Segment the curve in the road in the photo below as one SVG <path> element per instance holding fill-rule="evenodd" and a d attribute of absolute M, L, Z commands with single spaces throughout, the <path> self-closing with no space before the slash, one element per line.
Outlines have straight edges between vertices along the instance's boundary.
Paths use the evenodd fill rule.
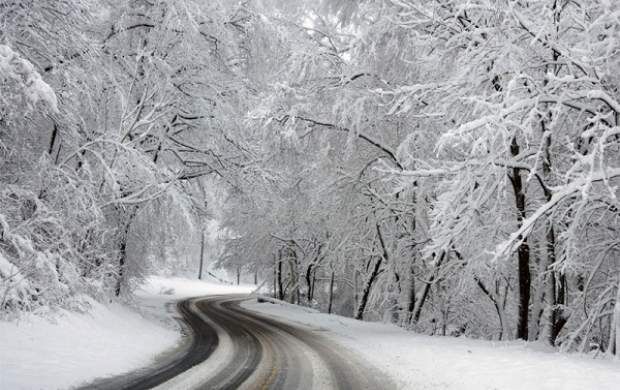
<path fill-rule="evenodd" d="M 166 382 L 209 358 L 218 345 L 218 335 L 215 326 L 227 334 L 232 342 L 232 352 L 226 362 L 219 367 L 217 371 L 202 379 L 196 388 L 203 389 L 349 389 L 388 389 L 394 387 L 384 376 L 320 334 L 278 321 L 240 307 L 239 303 L 247 298 L 226 296 L 193 299 L 180 302 L 178 307 L 193 335 L 191 345 L 169 357 L 158 365 L 126 375 L 102 380 L 83 388 L 102 390 L 115 389 L 148 389 L 162 384 L 166 388 Z M 168 388 L 175 388 L 172 381 Z"/>
<path fill-rule="evenodd" d="M 200 313 L 195 312 L 192 307 L 192 300 L 184 300 L 177 303 L 177 309 L 182 316 L 186 333 L 192 338 L 189 342 L 182 345 L 176 350 L 161 357 L 155 365 L 143 368 L 130 373 L 108 378 L 100 379 L 77 388 L 79 390 L 142 390 L 151 389 L 177 376 L 207 359 L 217 347 L 219 340 L 215 329 L 201 318 Z"/>

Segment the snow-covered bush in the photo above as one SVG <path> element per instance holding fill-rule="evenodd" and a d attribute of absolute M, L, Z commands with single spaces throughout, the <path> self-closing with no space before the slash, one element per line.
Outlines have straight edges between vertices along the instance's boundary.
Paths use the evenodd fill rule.
<path fill-rule="evenodd" d="M 0 95 L 0 103 L 5 115 L 12 115 L 14 110 L 9 110 L 8 108 L 22 105 L 26 105 L 29 110 L 33 110 L 38 102 L 40 101 L 49 106 L 53 112 L 57 112 L 58 108 L 57 97 L 50 85 L 46 83 L 35 69 L 31 62 L 21 56 L 6 45 L 0 44 L 0 80 L 2 80 L 2 95 Z"/>
<path fill-rule="evenodd" d="M 30 62 L 6 45 L 0 45 L 0 172 L 0 312 L 5 313 L 23 310 L 31 310 L 44 305 L 68 305 L 76 293 L 87 292 L 92 295 L 101 294 L 105 287 L 104 280 L 110 276 L 110 270 L 106 270 L 109 255 L 104 243 L 103 217 L 98 205 L 96 190 L 86 182 L 55 165 L 38 143 L 42 135 L 40 131 L 49 125 L 48 114 L 59 114 L 56 95 Z"/>
<path fill-rule="evenodd" d="M 25 185 L 4 184 L 0 190 L 0 219 L 2 223 L 0 238 L 0 254 L 4 266 L 0 281 L 0 289 L 4 295 L 1 310 L 30 310 L 42 305 L 69 305 L 72 298 L 79 293 L 87 293 L 93 296 L 102 296 L 106 288 L 110 290 L 111 282 L 106 282 L 112 274 L 109 263 L 112 258 L 107 252 L 102 214 L 85 188 L 75 188 L 69 180 L 53 168 L 42 163 L 39 167 L 46 173 L 40 183 L 31 182 Z M 38 185 L 39 190 L 35 193 L 27 187 Z"/>

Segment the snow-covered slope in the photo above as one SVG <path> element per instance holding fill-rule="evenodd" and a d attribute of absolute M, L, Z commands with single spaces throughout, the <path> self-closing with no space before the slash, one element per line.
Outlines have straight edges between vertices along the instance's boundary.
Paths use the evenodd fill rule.
<path fill-rule="evenodd" d="M 306 325 L 321 330 L 321 334 L 332 338 L 380 369 L 394 379 L 402 389 L 470 390 L 615 390 L 620 389 L 620 361 L 594 360 L 590 357 L 557 353 L 531 344 L 516 342 L 494 342 L 448 337 L 434 337 L 419 335 L 388 324 L 364 322 L 339 316 L 320 313 L 315 310 L 283 303 L 258 303 L 253 300 L 242 303 L 244 307 L 276 318 Z"/>
<path fill-rule="evenodd" d="M 150 364 L 157 355 L 177 345 L 181 340 L 180 330 L 173 319 L 174 309 L 170 304 L 185 297 L 207 295 L 251 292 L 251 286 L 232 286 L 185 279 L 151 277 L 137 293 L 134 304 L 139 310 L 118 304 L 106 306 L 85 297 L 92 309 L 85 313 L 79 313 L 63 310 L 45 315 L 25 315 L 17 322 L 0 322 L 0 389 L 20 390 L 53 389 L 64 389 L 90 381 L 96 378 L 124 373 Z"/>
<path fill-rule="evenodd" d="M 149 364 L 154 356 L 163 351 L 176 345 L 180 338 L 178 331 L 149 320 L 127 307 L 117 304 L 106 306 L 91 300 L 92 309 L 87 313 L 77 313 L 64 310 L 54 314 L 52 319 L 34 315 L 26 315 L 17 322 L 0 322 L 0 389 L 49 389 L 66 388 L 94 378 L 128 371 Z"/>

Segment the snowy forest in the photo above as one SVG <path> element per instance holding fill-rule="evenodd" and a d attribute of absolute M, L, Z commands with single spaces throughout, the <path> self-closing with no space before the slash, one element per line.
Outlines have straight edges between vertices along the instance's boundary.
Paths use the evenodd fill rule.
<path fill-rule="evenodd" d="M 0 0 L 0 317 L 7 320 L 41 307 L 79 308 L 84 295 L 102 302 L 127 299 L 136 285 L 149 273 L 182 272 L 197 278 L 205 266 L 224 268 L 238 280 L 259 283 L 277 299 L 359 319 L 390 322 L 419 333 L 497 340 L 538 340 L 564 351 L 615 353 L 620 345 L 620 39 L 620 3 L 616 0 L 218 0 Z"/>

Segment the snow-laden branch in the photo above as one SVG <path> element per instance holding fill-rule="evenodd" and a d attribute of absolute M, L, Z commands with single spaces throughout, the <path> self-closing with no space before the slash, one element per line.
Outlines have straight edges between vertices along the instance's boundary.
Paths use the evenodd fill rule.
<path fill-rule="evenodd" d="M 537 209 L 532 215 L 523 220 L 521 226 L 516 232 L 512 233 L 508 239 L 497 246 L 494 261 L 500 258 L 508 255 L 516 250 L 523 240 L 530 233 L 537 221 L 548 213 L 557 206 L 564 200 L 582 191 L 594 182 L 607 181 L 616 177 L 620 177 L 620 168 L 612 168 L 605 171 L 592 172 L 587 178 L 581 178 L 553 190 L 550 200 Z"/>
<path fill-rule="evenodd" d="M 120 198 L 114 199 L 101 205 L 102 208 L 107 207 L 113 205 L 123 205 L 138 204 L 148 202 L 156 199 L 165 193 L 172 184 L 174 184 L 174 181 L 171 181 L 162 185 L 160 183 L 156 183 L 145 186 L 139 190 L 132 193 L 126 196 Z M 146 196 L 142 196 L 150 190 L 156 187 L 162 187 L 157 191 Z"/>
<path fill-rule="evenodd" d="M 569 54 L 568 49 L 561 47 L 557 43 L 550 40 L 544 35 L 534 30 L 520 13 L 516 11 L 514 6 L 511 6 L 511 13 L 520 26 L 529 34 L 533 37 L 534 40 L 539 42 L 544 46 L 552 50 L 568 60 L 568 62 L 575 66 L 585 75 L 590 75 L 588 71 L 587 72 L 588 67 L 580 61 L 575 59 Z"/>
<path fill-rule="evenodd" d="M 294 121 L 299 120 L 315 126 L 319 126 L 333 130 L 355 134 L 359 138 L 363 140 L 385 153 L 393 164 L 401 170 L 404 169 L 403 168 L 398 159 L 395 152 L 388 146 L 381 142 L 359 131 L 354 131 L 348 128 L 330 123 L 300 116 L 294 116 L 286 115 L 280 118 L 273 118 L 277 121 L 283 124 L 290 120 Z"/>

